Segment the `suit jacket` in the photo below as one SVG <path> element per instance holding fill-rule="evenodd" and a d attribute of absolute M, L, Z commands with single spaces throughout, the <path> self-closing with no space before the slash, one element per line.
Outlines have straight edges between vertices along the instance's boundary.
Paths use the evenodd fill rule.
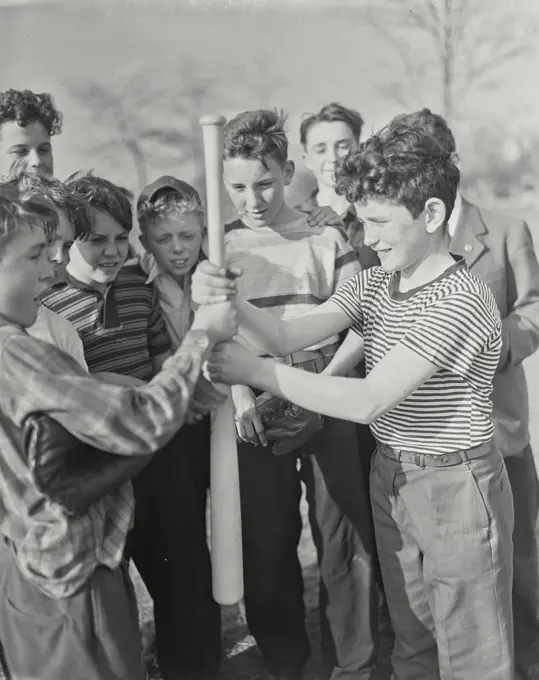
<path fill-rule="evenodd" d="M 528 393 L 522 361 L 533 353 L 539 346 L 539 266 L 529 228 L 523 220 L 495 213 L 476 206 L 463 199 L 462 209 L 451 244 L 451 251 L 464 257 L 470 271 L 489 285 L 493 292 L 501 314 L 503 325 L 503 343 L 499 367 L 494 379 L 494 388 L 492 393 L 495 440 L 503 455 L 507 456 L 521 452 L 530 443 Z"/>

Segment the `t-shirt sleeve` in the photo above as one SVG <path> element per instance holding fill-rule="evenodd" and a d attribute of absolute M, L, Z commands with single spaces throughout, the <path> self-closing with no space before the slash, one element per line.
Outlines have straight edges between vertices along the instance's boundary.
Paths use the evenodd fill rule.
<path fill-rule="evenodd" d="M 364 317 L 361 301 L 362 293 L 365 285 L 369 270 L 357 274 L 342 284 L 334 294 L 328 299 L 332 302 L 337 305 L 348 315 L 352 322 L 351 329 L 361 336 L 363 335 Z"/>
<path fill-rule="evenodd" d="M 499 315 L 488 302 L 486 298 L 470 291 L 457 291 L 431 304 L 421 313 L 400 342 L 405 346 L 440 368 L 465 377 L 480 354 L 490 353 L 496 366 L 501 348 L 501 324 Z"/>
<path fill-rule="evenodd" d="M 152 293 L 151 312 L 148 325 L 148 344 L 149 352 L 151 357 L 156 357 L 172 350 L 171 343 L 166 326 L 160 303 L 159 302 L 157 290 L 152 287 Z"/>

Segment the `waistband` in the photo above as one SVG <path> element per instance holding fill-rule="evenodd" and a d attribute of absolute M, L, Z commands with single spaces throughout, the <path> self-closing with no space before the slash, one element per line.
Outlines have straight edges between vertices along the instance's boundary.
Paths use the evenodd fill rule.
<path fill-rule="evenodd" d="M 395 448 L 381 442 L 377 441 L 377 450 L 383 455 L 388 458 L 399 462 L 410 463 L 422 468 L 426 467 L 448 467 L 464 463 L 467 461 L 485 456 L 492 450 L 492 441 L 485 442 L 469 449 L 456 451 L 439 455 L 415 453 Z"/>

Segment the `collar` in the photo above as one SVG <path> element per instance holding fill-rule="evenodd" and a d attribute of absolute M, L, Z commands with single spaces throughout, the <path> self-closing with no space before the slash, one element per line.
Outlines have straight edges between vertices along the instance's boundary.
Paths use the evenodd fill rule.
<path fill-rule="evenodd" d="M 399 291 L 400 271 L 394 273 L 389 282 L 389 293 L 391 298 L 397 301 L 404 301 L 409 299 L 422 290 L 426 288 L 434 283 L 444 279 L 461 269 L 466 269 L 466 262 L 462 256 L 451 253 L 454 263 L 450 265 L 447 269 L 434 279 L 422 285 L 404 292 Z"/>
<path fill-rule="evenodd" d="M 462 198 L 460 191 L 457 191 L 455 200 L 454 207 L 450 216 L 447 223 L 447 231 L 451 239 L 455 234 L 456 230 L 462 210 L 463 203 Z"/>
<path fill-rule="evenodd" d="M 151 253 L 145 252 L 139 259 L 138 261 L 141 268 L 147 276 L 145 283 L 148 285 L 152 284 L 155 279 L 165 274 L 161 267 L 155 259 Z"/>

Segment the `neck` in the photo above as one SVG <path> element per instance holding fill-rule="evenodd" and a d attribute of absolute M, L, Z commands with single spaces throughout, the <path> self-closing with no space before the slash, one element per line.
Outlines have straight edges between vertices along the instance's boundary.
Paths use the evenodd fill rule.
<path fill-rule="evenodd" d="M 399 288 L 400 292 L 405 292 L 425 285 L 436 279 L 451 266 L 456 263 L 449 251 L 444 238 L 437 238 L 435 244 L 422 260 L 418 263 L 410 267 L 400 271 L 400 277 Z"/>
<path fill-rule="evenodd" d="M 345 196 L 341 196 L 336 193 L 333 187 L 329 187 L 324 185 L 319 185 L 316 198 L 319 206 L 330 206 L 335 212 L 340 215 L 344 214 L 350 205 Z"/>

